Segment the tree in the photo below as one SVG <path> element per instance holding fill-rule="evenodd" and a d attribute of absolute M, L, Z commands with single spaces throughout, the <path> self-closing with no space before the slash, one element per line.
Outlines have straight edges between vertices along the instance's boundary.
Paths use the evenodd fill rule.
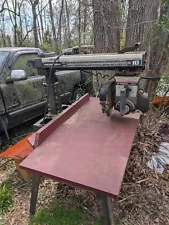
<path fill-rule="evenodd" d="M 129 2 L 129 6 L 127 22 L 126 39 L 126 46 L 131 46 L 135 44 L 137 42 L 141 42 L 141 49 L 144 50 L 148 47 L 150 39 L 152 38 L 153 29 L 155 24 L 156 24 L 158 18 L 159 0 L 130 0 Z"/>
<path fill-rule="evenodd" d="M 59 46 L 59 50 L 61 50 L 62 42 L 62 18 L 64 7 L 64 0 L 62 0 L 61 5 L 60 13 L 59 20 L 58 29 L 57 38 L 57 42 Z"/>
<path fill-rule="evenodd" d="M 55 51 L 58 52 L 58 47 L 56 33 L 54 21 L 53 10 L 52 4 L 52 0 L 49 0 L 49 6 L 50 14 L 51 26 L 53 35 L 54 45 Z"/>
<path fill-rule="evenodd" d="M 39 0 L 29 0 L 30 4 L 31 4 L 33 19 L 33 26 L 34 40 L 34 45 L 37 49 L 39 46 L 39 42 L 37 28 L 37 17 L 36 8 L 39 2 Z"/>
<path fill-rule="evenodd" d="M 21 15 L 20 11 L 21 13 L 21 8 L 23 1 L 17 2 L 17 0 L 13 0 L 11 1 L 12 9 L 10 8 L 8 0 L 6 0 L 7 10 L 9 14 L 10 19 L 13 27 L 14 37 L 14 46 L 18 46 L 18 41 L 19 43 L 18 38 L 20 41 L 21 37 L 18 35 L 22 35 L 22 32 L 21 32 L 17 32 L 19 31 L 19 27 L 21 28 L 21 31 L 22 31 L 22 28 L 19 26 L 23 26 L 22 25 L 21 17 L 20 13 Z M 20 25 L 18 25 L 18 18 L 19 16 Z"/>
<path fill-rule="evenodd" d="M 129 7 L 127 23 L 126 38 L 126 46 L 130 46 L 134 45 L 138 41 L 142 43 L 140 49 L 148 52 L 148 68 L 146 76 L 152 75 L 153 76 L 158 76 L 162 73 L 166 66 L 168 62 L 166 61 L 168 53 L 169 36 L 169 32 L 164 29 L 164 20 L 163 22 L 164 17 L 162 16 L 163 12 L 162 8 L 166 6 L 166 0 L 161 2 L 161 4 L 159 0 L 138 0 L 140 1 L 133 0 L 129 0 Z M 148 87 L 146 82 L 146 91 L 152 96 L 154 94 L 156 86 L 157 86 L 157 82 L 150 82 Z M 169 9 L 167 8 L 165 14 L 169 14 Z"/>
<path fill-rule="evenodd" d="M 101 1 L 97 0 L 93 0 L 94 20 L 94 40 L 95 52 L 101 52 L 99 53 L 106 52 L 115 52 L 119 51 L 120 47 L 120 13 L 119 2 L 116 0 L 108 1 L 110 0 L 103 0 Z"/>
<path fill-rule="evenodd" d="M 70 15 L 68 5 L 67 0 L 65 0 L 66 13 L 67 19 L 67 27 L 68 37 L 67 38 L 68 42 L 67 40 L 68 46 L 69 47 L 71 47 L 71 39 L 70 24 Z"/>

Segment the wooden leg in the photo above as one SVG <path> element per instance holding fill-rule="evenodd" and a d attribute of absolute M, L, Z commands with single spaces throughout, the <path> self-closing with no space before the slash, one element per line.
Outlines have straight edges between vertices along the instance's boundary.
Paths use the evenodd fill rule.
<path fill-rule="evenodd" d="M 112 220 L 110 213 L 110 206 L 109 202 L 111 200 L 106 196 L 101 195 L 97 195 L 98 203 L 98 208 L 101 218 L 102 225 L 112 225 L 115 223 Z"/>
<path fill-rule="evenodd" d="M 32 173 L 20 168 L 19 164 L 24 160 L 22 159 L 15 159 L 15 162 L 16 168 L 26 182 L 29 182 L 31 177 L 32 177 Z"/>
<path fill-rule="evenodd" d="M 40 181 L 40 176 L 36 174 L 33 174 L 32 185 L 31 195 L 30 210 L 30 215 L 35 215 L 36 209 L 37 200 L 38 196 L 38 193 Z"/>

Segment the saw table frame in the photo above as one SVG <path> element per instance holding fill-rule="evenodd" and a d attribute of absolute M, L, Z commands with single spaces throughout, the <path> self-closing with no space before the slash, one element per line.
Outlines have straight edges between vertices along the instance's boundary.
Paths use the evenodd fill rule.
<path fill-rule="evenodd" d="M 116 113 L 111 123 L 110 118 L 106 117 L 97 109 L 99 106 L 98 99 L 89 97 L 88 93 L 80 99 L 74 103 L 64 111 L 57 117 L 36 132 L 33 136 L 28 139 L 34 148 L 33 152 L 20 164 L 20 168 L 33 172 L 32 186 L 30 208 L 30 214 L 34 215 L 36 211 L 36 206 L 40 181 L 40 177 L 43 176 L 65 183 L 88 190 L 94 191 L 97 195 L 100 214 L 103 225 L 111 225 L 112 221 L 110 209 L 109 199 L 118 196 L 125 171 L 126 166 L 139 121 L 140 114 L 136 113 L 124 117 L 120 117 Z M 65 139 L 68 133 L 68 129 L 70 129 L 71 135 L 69 142 L 72 143 L 69 149 L 65 144 Z M 102 140 L 98 140 L 99 144 L 93 143 L 92 145 L 92 140 L 96 140 L 97 138 L 101 137 L 99 132 L 101 127 L 104 127 L 103 137 Z M 74 144 L 73 132 L 77 130 L 77 137 L 80 133 L 76 146 Z M 109 134 L 104 145 L 102 141 L 106 136 L 106 129 Z M 69 161 L 70 158 L 76 160 L 75 163 L 71 165 Z M 79 163 L 77 159 L 82 153 L 81 161 Z M 51 157 L 50 157 L 52 149 L 54 150 L 55 154 Z M 114 134 L 109 133 L 113 128 L 114 125 Z M 86 155 L 86 152 L 88 150 L 87 146 L 91 148 Z M 80 168 L 79 175 L 75 172 Z M 51 158 L 53 162 L 46 163 Z M 42 157 L 47 154 L 47 159 Z M 82 133 L 78 132 L 81 128 Z M 61 136 L 65 133 L 65 137 Z M 94 111 L 97 114 L 93 115 Z"/>

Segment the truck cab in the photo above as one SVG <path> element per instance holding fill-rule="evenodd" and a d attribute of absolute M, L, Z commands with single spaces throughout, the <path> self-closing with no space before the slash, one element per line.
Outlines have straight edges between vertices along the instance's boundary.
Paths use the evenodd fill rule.
<path fill-rule="evenodd" d="M 8 129 L 16 126 L 43 114 L 47 100 L 46 91 L 44 84 L 46 73 L 45 69 L 36 69 L 31 62 L 36 58 L 40 57 L 43 53 L 42 49 L 36 48 L 0 48 L 0 131 L 7 133 Z M 91 74 L 78 71 L 56 71 L 55 75 L 56 74 L 59 79 L 59 83 L 61 92 L 61 100 L 62 104 L 69 104 L 75 100 L 86 92 L 90 92 L 92 88 L 92 78 Z"/>

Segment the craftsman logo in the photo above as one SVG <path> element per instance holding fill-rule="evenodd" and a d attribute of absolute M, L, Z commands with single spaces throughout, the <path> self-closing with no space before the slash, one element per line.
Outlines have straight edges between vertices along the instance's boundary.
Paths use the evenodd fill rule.
<path fill-rule="evenodd" d="M 140 61 L 138 60 L 136 60 L 132 62 L 133 66 L 139 66 L 140 65 Z"/>

